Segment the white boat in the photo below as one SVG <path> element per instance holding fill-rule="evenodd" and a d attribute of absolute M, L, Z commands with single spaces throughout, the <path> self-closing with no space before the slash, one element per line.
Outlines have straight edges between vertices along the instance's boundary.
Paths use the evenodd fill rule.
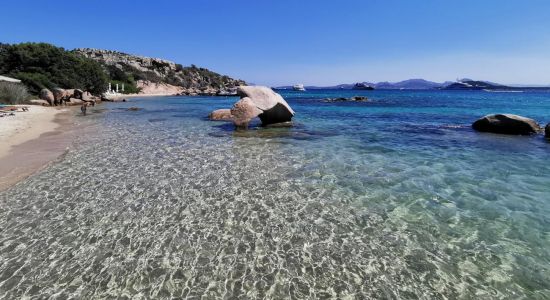
<path fill-rule="evenodd" d="M 293 90 L 298 91 L 306 91 L 306 89 L 305 89 L 303 84 L 297 84 L 293 86 Z"/>

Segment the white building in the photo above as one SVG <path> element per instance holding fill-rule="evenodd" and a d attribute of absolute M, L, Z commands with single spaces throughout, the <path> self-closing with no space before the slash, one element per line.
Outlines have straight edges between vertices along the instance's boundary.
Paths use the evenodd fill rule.
<path fill-rule="evenodd" d="M 0 74 L 0 82 L 6 82 L 19 83 L 22 81 L 20 80 L 4 76 L 1 76 Z"/>

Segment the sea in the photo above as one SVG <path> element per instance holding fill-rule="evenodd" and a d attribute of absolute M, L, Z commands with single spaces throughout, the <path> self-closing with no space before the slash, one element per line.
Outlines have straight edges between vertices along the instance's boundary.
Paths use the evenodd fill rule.
<path fill-rule="evenodd" d="M 89 109 L 87 117 L 73 113 L 82 131 L 62 158 L 0 194 L 0 299 L 456 299 L 550 299 L 550 143 L 542 135 L 512 136 L 473 132 L 471 123 L 490 113 L 513 113 L 534 119 L 544 126 L 550 121 L 550 92 L 492 93 L 481 91 L 394 91 L 316 90 L 303 92 L 279 91 L 296 112 L 292 127 L 266 128 L 255 122 L 249 130 L 236 130 L 231 123 L 208 120 L 209 111 L 231 107 L 237 97 L 162 97 L 132 98 L 129 102 L 105 103 Z M 325 98 L 367 96 L 367 102 L 325 102 Z"/>

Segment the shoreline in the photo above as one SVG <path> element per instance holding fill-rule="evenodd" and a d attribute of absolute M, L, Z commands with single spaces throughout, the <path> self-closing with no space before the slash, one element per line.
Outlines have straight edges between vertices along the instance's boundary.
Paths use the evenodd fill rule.
<path fill-rule="evenodd" d="M 65 153 L 73 138 L 70 128 L 74 122 L 73 109 L 68 108 L 60 109 L 29 105 L 29 112 L 16 113 L 16 116 L 5 117 L 0 122 L 3 128 L 0 132 L 0 191 L 3 191 L 23 180 L 50 164 Z"/>

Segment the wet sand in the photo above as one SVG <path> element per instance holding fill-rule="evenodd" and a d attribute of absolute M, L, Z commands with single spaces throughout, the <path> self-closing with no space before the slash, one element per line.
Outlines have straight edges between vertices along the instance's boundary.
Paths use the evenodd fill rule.
<path fill-rule="evenodd" d="M 46 166 L 60 157 L 66 152 L 74 137 L 75 108 L 69 108 L 52 111 L 52 108 L 31 107 L 31 110 L 36 109 L 46 109 L 47 111 L 40 112 L 33 116 L 31 121 L 24 121 L 14 133 L 6 133 L 2 138 L 2 142 L 0 148 L 0 191 L 4 190 L 24 179 Z M 15 116 L 9 118 L 22 118 L 24 113 L 19 113 Z"/>

